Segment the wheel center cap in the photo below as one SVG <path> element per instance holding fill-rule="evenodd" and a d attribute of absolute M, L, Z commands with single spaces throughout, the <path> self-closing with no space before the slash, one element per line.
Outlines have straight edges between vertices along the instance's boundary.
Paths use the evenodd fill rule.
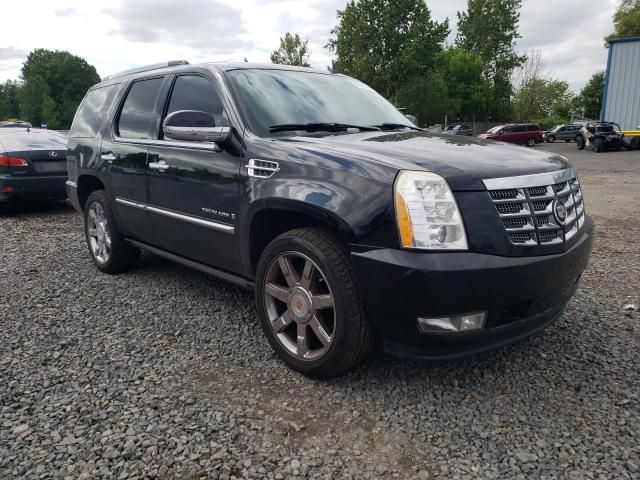
<path fill-rule="evenodd" d="M 298 322 L 306 322 L 311 318 L 312 310 L 311 299 L 308 293 L 304 289 L 298 288 L 294 288 L 291 293 L 289 299 L 289 308 Z"/>

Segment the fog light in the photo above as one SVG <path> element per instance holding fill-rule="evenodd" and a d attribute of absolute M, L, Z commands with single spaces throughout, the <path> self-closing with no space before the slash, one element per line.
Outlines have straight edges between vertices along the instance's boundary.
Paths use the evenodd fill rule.
<path fill-rule="evenodd" d="M 484 328 L 487 314 L 487 312 L 469 313 L 468 314 L 435 318 L 418 318 L 419 329 L 424 333 L 454 333 L 480 330 Z"/>

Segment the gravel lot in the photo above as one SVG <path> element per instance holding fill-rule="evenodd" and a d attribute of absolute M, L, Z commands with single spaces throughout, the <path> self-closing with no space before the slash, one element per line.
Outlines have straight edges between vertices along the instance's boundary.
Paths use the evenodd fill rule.
<path fill-rule="evenodd" d="M 569 155 L 581 174 L 588 212 L 596 218 L 598 233 L 593 257 L 580 289 L 562 319 L 540 335 L 522 343 L 471 359 L 446 363 L 410 362 L 379 354 L 352 374 L 327 382 L 312 381 L 286 368 L 272 353 L 258 326 L 252 294 L 146 254 L 135 272 L 119 276 L 98 275 L 85 248 L 80 217 L 63 203 L 0 214 L 0 478 L 307 478 L 640 478 L 640 312 L 623 311 L 624 304 L 640 302 L 640 219 L 640 152 L 597 154 L 576 151 L 573 143 L 537 146 Z"/>

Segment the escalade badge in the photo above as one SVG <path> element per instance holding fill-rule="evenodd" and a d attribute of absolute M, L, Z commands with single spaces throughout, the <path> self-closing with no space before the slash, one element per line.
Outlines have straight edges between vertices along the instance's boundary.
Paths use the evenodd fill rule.
<path fill-rule="evenodd" d="M 559 225 L 564 225 L 566 221 L 567 217 L 567 210 L 565 205 L 563 201 L 557 198 L 554 203 L 553 210 L 554 216 Z"/>

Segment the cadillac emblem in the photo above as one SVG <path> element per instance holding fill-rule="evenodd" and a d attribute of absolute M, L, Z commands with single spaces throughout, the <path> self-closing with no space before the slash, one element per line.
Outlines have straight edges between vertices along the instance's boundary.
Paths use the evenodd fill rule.
<path fill-rule="evenodd" d="M 567 219 L 567 209 L 563 201 L 559 199 L 556 199 L 553 206 L 553 213 L 555 218 L 559 225 L 564 225 Z"/>

